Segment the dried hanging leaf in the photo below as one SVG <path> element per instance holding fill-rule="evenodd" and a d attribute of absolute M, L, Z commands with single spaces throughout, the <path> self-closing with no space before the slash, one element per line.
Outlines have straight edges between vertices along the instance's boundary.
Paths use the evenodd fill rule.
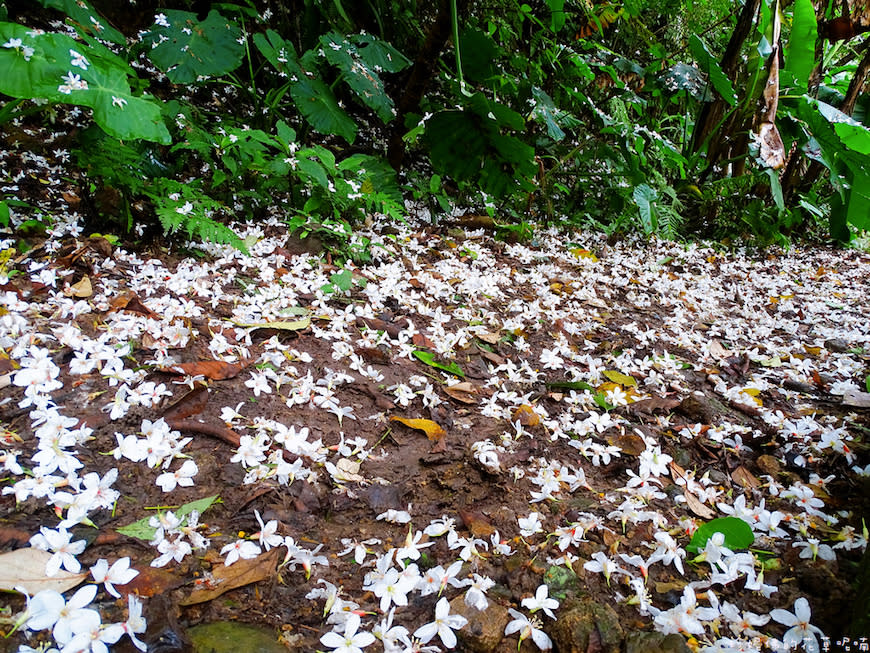
<path fill-rule="evenodd" d="M 254 583 L 271 577 L 277 569 L 281 548 L 274 548 L 254 558 L 248 559 L 240 559 L 230 566 L 223 565 L 217 566 L 213 569 L 210 587 L 205 587 L 194 589 L 187 598 L 183 599 L 178 603 L 182 606 L 188 606 L 212 600 L 233 589 Z"/>
<path fill-rule="evenodd" d="M 167 421 L 180 420 L 202 413 L 207 404 L 208 398 L 208 391 L 207 387 L 201 384 L 197 384 L 197 386 L 164 411 L 163 416 Z"/>
<path fill-rule="evenodd" d="M 625 387 L 633 387 L 637 385 L 637 381 L 633 376 L 626 375 L 614 370 L 607 370 L 602 372 L 603 375 L 612 382 Z"/>
<path fill-rule="evenodd" d="M 478 400 L 477 397 L 477 389 L 471 382 L 460 382 L 460 383 L 445 387 L 444 391 L 452 398 L 463 403 L 470 404 L 476 404 Z"/>
<path fill-rule="evenodd" d="M 0 590 L 7 591 L 12 591 L 19 587 L 27 591 L 31 596 L 43 590 L 53 590 L 62 593 L 80 584 L 87 577 L 88 573 L 74 574 L 61 569 L 54 577 L 47 577 L 45 573 L 47 564 L 52 554 L 44 550 L 28 547 L 7 552 L 0 554 Z"/>
<path fill-rule="evenodd" d="M 759 482 L 751 472 L 741 464 L 731 474 L 732 480 L 736 483 L 747 489 L 752 489 L 757 488 L 760 486 Z"/>
<path fill-rule="evenodd" d="M 523 404 L 516 409 L 512 415 L 511 421 L 515 424 L 518 420 L 523 427 L 534 427 L 541 423 L 540 417 L 534 410 L 532 406 L 525 404 Z"/>
<path fill-rule="evenodd" d="M 303 330 L 309 327 L 311 320 L 308 316 L 302 319 L 291 321 L 270 321 L 254 323 L 247 323 L 232 321 L 232 323 L 241 328 L 258 329 L 272 329 L 286 331 L 298 331 Z"/>
<path fill-rule="evenodd" d="M 428 419 L 417 418 L 415 419 L 403 418 L 396 416 L 391 416 L 389 420 L 395 421 L 414 429 L 423 431 L 431 441 L 438 442 L 442 440 L 446 435 L 445 430 L 437 423 Z"/>
<path fill-rule="evenodd" d="M 162 367 L 158 370 L 162 372 L 194 376 L 202 376 L 214 380 L 224 380 L 234 378 L 244 369 L 246 365 L 215 360 L 207 360 Z"/>
<path fill-rule="evenodd" d="M 93 291 L 91 282 L 88 276 L 84 275 L 81 280 L 65 289 L 64 289 L 63 294 L 68 297 L 86 298 L 93 295 Z"/>
<path fill-rule="evenodd" d="M 699 499 L 689 492 L 685 490 L 684 495 L 686 501 L 687 507 L 697 516 L 707 520 L 712 519 L 716 516 L 716 513 L 711 509 L 700 501 Z"/>

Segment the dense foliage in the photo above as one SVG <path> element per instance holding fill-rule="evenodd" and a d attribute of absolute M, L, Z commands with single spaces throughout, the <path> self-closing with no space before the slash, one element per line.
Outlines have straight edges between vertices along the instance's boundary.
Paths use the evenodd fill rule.
<path fill-rule="evenodd" d="M 408 203 L 435 216 L 459 207 L 488 216 L 494 227 L 524 235 L 535 221 L 596 227 L 612 233 L 754 237 L 762 242 L 787 242 L 793 233 L 813 233 L 846 241 L 870 226 L 870 133 L 864 123 L 868 97 L 863 91 L 870 63 L 863 40 L 870 18 L 847 4 L 805 0 L 756 0 L 698 3 L 691 0 L 632 0 L 625 3 L 545 0 L 525 4 L 471 0 L 342 2 L 247 0 L 242 4 L 189 2 L 94 6 L 82 0 L 39 0 L 43 8 L 6 3 L 0 30 L 0 91 L 10 98 L 0 115 L 6 125 L 48 116 L 61 104 L 89 107 L 91 124 L 76 135 L 74 158 L 86 196 L 109 189 L 118 196 L 108 211 L 92 201 L 92 225 L 138 233 L 158 222 L 165 232 L 245 246 L 226 225 L 227 219 L 279 212 L 292 227 L 315 233 L 347 254 L 353 225 L 375 211 L 401 219 Z M 13 196 L 0 212 L 14 227 L 22 221 Z"/>

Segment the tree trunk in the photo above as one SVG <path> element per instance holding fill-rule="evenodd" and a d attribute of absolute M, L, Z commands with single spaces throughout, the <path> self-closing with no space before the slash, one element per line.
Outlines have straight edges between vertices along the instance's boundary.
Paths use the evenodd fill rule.
<path fill-rule="evenodd" d="M 406 130 L 405 121 L 406 116 L 419 108 L 420 103 L 434 75 L 441 52 L 451 36 L 452 27 L 451 16 L 451 0 L 438 0 L 438 11 L 412 67 L 404 90 L 397 103 L 397 115 L 393 121 L 388 143 L 387 157 L 391 166 L 398 171 L 401 169 L 405 153 L 405 143 L 403 139 Z M 457 0 L 457 12 L 463 14 L 470 0 Z"/>

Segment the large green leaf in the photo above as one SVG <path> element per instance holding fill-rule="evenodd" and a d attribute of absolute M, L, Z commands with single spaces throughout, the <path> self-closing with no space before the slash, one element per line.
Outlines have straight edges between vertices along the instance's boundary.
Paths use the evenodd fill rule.
<path fill-rule="evenodd" d="M 411 65 L 411 61 L 389 43 L 369 34 L 354 34 L 346 38 L 356 46 L 359 56 L 372 68 L 379 68 L 386 72 L 393 73 L 401 71 Z"/>
<path fill-rule="evenodd" d="M 323 134 L 333 134 L 341 136 L 349 143 L 354 143 L 357 131 L 357 125 L 339 105 L 330 88 L 320 80 L 303 77 L 291 85 L 290 94 L 299 111 L 308 121 L 315 130 Z"/>
<path fill-rule="evenodd" d="M 375 112 L 384 123 L 389 122 L 394 116 L 394 108 L 392 99 L 386 94 L 383 82 L 373 66 L 369 65 L 361 56 L 356 45 L 347 40 L 336 32 L 331 32 L 320 37 L 323 53 L 328 62 L 339 69 L 344 79 L 361 101 Z"/>
<path fill-rule="evenodd" d="M 734 517 L 727 517 L 714 519 L 701 525 L 692 536 L 690 543 L 686 546 L 686 550 L 693 553 L 697 553 L 703 550 L 710 538 L 717 532 L 724 534 L 724 547 L 733 550 L 746 549 L 753 544 L 755 537 L 751 527 L 744 520 Z"/>
<path fill-rule="evenodd" d="M 15 98 L 42 98 L 50 101 L 91 107 L 94 111 L 94 121 L 109 134 L 122 139 L 143 139 L 168 144 L 172 140 L 162 120 L 159 103 L 154 99 L 134 95 L 128 83 L 129 68 L 120 66 L 115 58 L 107 56 L 76 41 L 67 35 L 54 33 L 39 33 L 24 26 L 12 23 L 0 23 L 0 39 L 6 43 L 20 41 L 20 47 L 0 48 L 0 92 Z"/>
<path fill-rule="evenodd" d="M 646 184 L 640 184 L 633 191 L 632 197 L 639 210 L 642 227 L 647 235 L 651 234 L 657 230 L 657 218 L 654 203 L 658 198 L 656 190 Z"/>
<path fill-rule="evenodd" d="M 126 39 L 119 31 L 114 28 L 85 0 L 38 0 L 43 7 L 55 9 L 67 14 L 79 31 L 111 42 L 120 45 L 126 45 Z"/>
<path fill-rule="evenodd" d="M 537 87 L 533 87 L 532 92 L 534 103 L 534 107 L 531 114 L 534 119 L 543 122 L 546 126 L 548 136 L 555 141 L 561 141 L 566 135 L 559 124 L 559 117 L 561 113 L 556 107 L 552 99 L 546 92 Z"/>
<path fill-rule="evenodd" d="M 199 77 L 219 76 L 235 70 L 241 62 L 245 52 L 241 29 L 234 21 L 227 19 L 212 9 L 204 21 L 199 21 L 195 13 L 175 10 L 164 10 L 169 27 L 156 25 L 143 36 L 143 41 L 150 46 L 147 51 L 150 58 L 167 76 L 172 83 L 187 84 L 195 82 Z"/>
<path fill-rule="evenodd" d="M 254 44 L 262 54 L 282 76 L 300 78 L 304 75 L 299 65 L 296 51 L 292 43 L 284 39 L 274 30 L 268 29 L 265 34 L 257 32 L 253 37 Z"/>
<path fill-rule="evenodd" d="M 501 53 L 498 47 L 490 36 L 482 31 L 467 27 L 460 36 L 460 51 L 464 76 L 470 80 L 476 82 L 483 82 L 499 72 L 495 63 Z"/>
<path fill-rule="evenodd" d="M 722 70 L 718 62 L 709 51 L 704 43 L 697 35 L 693 34 L 689 40 L 689 48 L 702 70 L 708 74 L 711 83 L 719 95 L 729 104 L 733 106 L 737 104 L 737 97 L 732 84 Z"/>
<path fill-rule="evenodd" d="M 798 90 L 804 92 L 807 88 L 808 79 L 816 63 L 815 58 L 815 45 L 818 31 L 815 11 L 812 0 L 795 0 L 793 8 L 793 18 L 791 31 L 789 36 L 786 60 L 786 69 L 792 73 L 798 85 Z"/>

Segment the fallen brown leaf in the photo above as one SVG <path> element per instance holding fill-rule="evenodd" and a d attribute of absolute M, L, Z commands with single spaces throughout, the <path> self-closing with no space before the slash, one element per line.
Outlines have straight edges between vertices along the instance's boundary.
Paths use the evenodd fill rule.
<path fill-rule="evenodd" d="M 224 380 L 236 377 L 246 366 L 244 363 L 232 363 L 216 360 L 206 360 L 161 367 L 159 371 L 166 373 L 196 376 L 202 376 L 214 380 Z"/>
<path fill-rule="evenodd" d="M 174 420 L 182 420 L 192 416 L 200 414 L 206 407 L 208 400 L 208 388 L 202 384 L 197 384 L 195 388 L 186 394 L 171 406 L 164 411 L 163 416 L 167 421 Z"/>
<path fill-rule="evenodd" d="M 444 387 L 444 391 L 452 398 L 463 403 L 470 404 L 476 404 L 478 400 L 477 397 L 477 389 L 471 382 L 461 382 L 450 386 Z"/>
<path fill-rule="evenodd" d="M 273 575 L 276 571 L 281 551 L 281 548 L 275 548 L 252 559 L 240 559 L 230 566 L 223 565 L 215 566 L 212 572 L 211 586 L 194 589 L 188 596 L 178 603 L 182 606 L 188 606 L 212 600 L 233 589 L 266 579 Z"/>

